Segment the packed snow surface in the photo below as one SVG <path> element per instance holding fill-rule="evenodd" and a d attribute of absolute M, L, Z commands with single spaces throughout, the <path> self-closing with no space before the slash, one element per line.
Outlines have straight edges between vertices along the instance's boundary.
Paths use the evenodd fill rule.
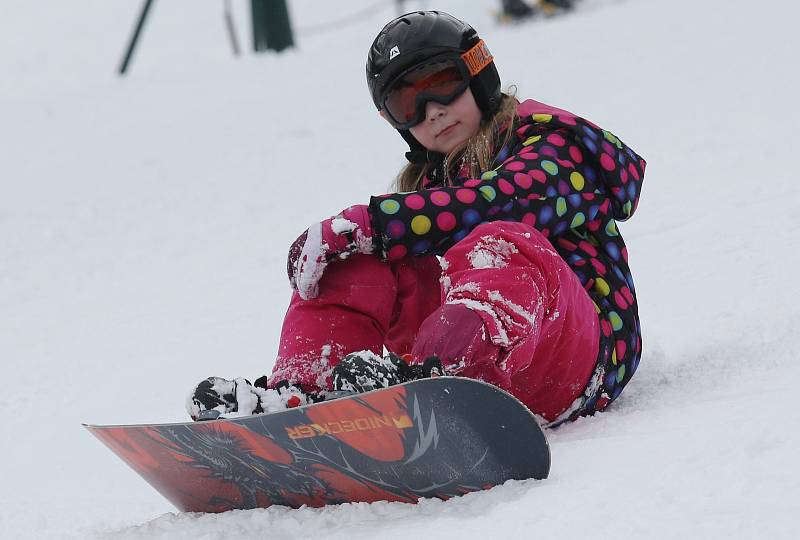
<path fill-rule="evenodd" d="M 271 369 L 289 291 L 286 276 L 286 247 L 308 224 L 386 191 L 403 161 L 403 140 L 377 116 L 364 83 L 364 58 L 374 34 L 395 12 L 394 2 L 328 2 L 289 0 L 298 47 L 286 53 L 232 57 L 219 2 L 156 1 L 127 78 L 114 75 L 141 3 L 128 0 L 44 1 L 4 0 L 0 28 L 0 344 L 3 426 L 0 466 L 0 529 L 4 538 L 212 539 L 235 538 L 504 538 L 795 538 L 800 498 L 800 431 L 798 333 L 800 327 L 798 134 L 798 3 L 786 1 L 584 0 L 576 12 L 562 18 L 501 27 L 492 16 L 499 1 L 408 1 L 407 7 L 442 8 L 476 25 L 495 56 L 505 84 L 516 84 L 517 93 L 579 113 L 621 137 L 649 161 L 642 199 L 634 219 L 620 225 L 630 251 L 645 336 L 640 370 L 612 410 L 550 432 L 554 467 L 547 481 L 515 482 L 446 502 L 431 500 L 414 505 L 380 503 L 297 510 L 278 508 L 213 515 L 181 514 L 81 427 L 81 423 L 130 423 L 185 420 L 184 395 L 208 375 L 257 377 Z M 232 1 L 241 43 L 248 43 L 247 1 Z"/>

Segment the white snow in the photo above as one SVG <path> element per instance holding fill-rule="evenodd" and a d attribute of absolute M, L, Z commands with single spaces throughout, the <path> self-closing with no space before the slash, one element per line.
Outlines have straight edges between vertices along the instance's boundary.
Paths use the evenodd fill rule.
<path fill-rule="evenodd" d="M 303 299 L 317 298 L 319 292 L 318 284 L 327 265 L 325 254 L 329 247 L 324 241 L 321 224 L 318 222 L 309 226 L 307 236 L 295 265 L 294 278 L 298 292 Z"/>
<path fill-rule="evenodd" d="M 515 245 L 501 238 L 492 236 L 484 236 L 467 255 L 471 265 L 474 269 L 497 268 L 503 268 L 508 266 L 509 260 L 513 254 L 518 252 Z"/>
<path fill-rule="evenodd" d="M 489 290 L 488 295 L 489 299 L 497 305 L 502 308 L 504 312 L 511 312 L 517 314 L 533 326 L 535 326 L 537 317 L 536 314 L 528 311 L 523 307 L 507 299 L 498 290 Z M 540 312 L 543 307 L 543 300 L 540 296 L 537 300 L 535 308 L 535 312 Z M 545 316 L 550 316 L 550 312 L 546 312 Z M 510 319 L 510 316 L 506 314 L 506 317 Z"/>
<path fill-rule="evenodd" d="M 365 88 L 364 61 L 371 39 L 396 8 L 389 0 L 369 11 L 359 3 L 291 0 L 299 47 L 286 54 L 232 57 L 223 25 L 221 2 L 157 1 L 127 79 L 114 74 L 142 2 L 99 0 L 79 2 L 4 0 L 0 31 L 0 364 L 5 379 L 0 397 L 4 428 L 0 448 L 0 529 L 4 538 L 348 538 L 616 538 L 795 538 L 800 492 L 797 330 L 800 326 L 798 138 L 797 3 L 788 1 L 584 0 L 578 12 L 561 19 L 500 27 L 492 20 L 497 1 L 407 2 L 451 11 L 474 23 L 491 48 L 506 84 L 516 83 L 519 97 L 531 97 L 582 114 L 632 145 L 649 163 L 642 199 L 635 219 L 620 225 L 630 251 L 644 331 L 644 356 L 639 371 L 613 410 L 550 432 L 554 467 L 546 482 L 516 482 L 454 500 L 290 510 L 283 508 L 215 515 L 176 514 L 171 505 L 79 425 L 184 420 L 183 400 L 190 387 L 209 375 L 255 377 L 270 371 L 290 290 L 286 278 L 286 249 L 307 224 L 386 191 L 402 163 L 403 141 L 378 117 Z M 245 0 L 232 2 L 243 45 L 248 39 Z"/>
<path fill-rule="evenodd" d="M 336 235 L 351 232 L 357 228 L 356 224 L 344 218 L 334 218 L 331 223 L 331 229 Z"/>

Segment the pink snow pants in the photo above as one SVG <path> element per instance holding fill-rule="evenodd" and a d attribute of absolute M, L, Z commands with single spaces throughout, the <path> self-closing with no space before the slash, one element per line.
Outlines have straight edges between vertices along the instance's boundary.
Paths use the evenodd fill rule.
<path fill-rule="evenodd" d="M 283 324 L 277 360 L 270 381 L 271 385 L 285 379 L 311 390 L 330 388 L 330 370 L 348 353 L 367 349 L 381 355 L 384 347 L 398 355 L 410 354 L 413 362 L 421 362 L 427 354 L 438 353 L 449 373 L 484 380 L 512 393 L 537 414 L 552 422 L 580 397 L 596 366 L 599 340 L 599 320 L 593 303 L 574 273 L 542 234 L 527 224 L 498 221 L 481 224 L 444 254 L 441 263 L 433 256 L 405 258 L 386 263 L 373 256 L 357 255 L 328 267 L 320 283 L 320 296 L 306 301 L 294 292 Z M 471 343 L 463 357 L 449 358 L 435 347 L 443 341 Z"/>

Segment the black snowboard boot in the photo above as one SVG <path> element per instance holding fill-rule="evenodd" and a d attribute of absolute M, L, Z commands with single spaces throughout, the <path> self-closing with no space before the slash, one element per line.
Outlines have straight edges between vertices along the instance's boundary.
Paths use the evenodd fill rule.
<path fill-rule="evenodd" d="M 362 351 L 347 355 L 333 370 L 333 391 L 338 392 L 359 393 L 387 387 L 418 379 L 443 375 L 444 371 L 440 360 L 434 356 L 427 358 L 422 365 L 409 365 L 403 359 L 392 353 L 383 358 L 369 351 Z"/>
<path fill-rule="evenodd" d="M 193 390 L 186 401 L 186 409 L 192 420 L 212 420 L 220 418 L 229 418 L 282 410 L 318 401 L 315 396 L 306 393 L 300 388 L 285 381 L 280 381 L 274 388 L 258 387 L 263 378 L 258 379 L 255 386 L 242 377 L 231 380 L 218 377 L 210 377 L 200 382 Z"/>
<path fill-rule="evenodd" d="M 502 0 L 501 4 L 502 6 L 502 15 L 510 20 L 523 20 L 536 14 L 535 8 L 528 4 L 523 0 Z"/>

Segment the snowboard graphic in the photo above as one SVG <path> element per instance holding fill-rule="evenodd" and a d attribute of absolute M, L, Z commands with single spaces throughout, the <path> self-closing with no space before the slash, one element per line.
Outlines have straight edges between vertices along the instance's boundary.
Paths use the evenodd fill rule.
<path fill-rule="evenodd" d="M 124 426 L 84 426 L 181 511 L 212 512 L 282 505 L 296 508 L 305 505 L 316 507 L 347 502 L 399 501 L 412 503 L 423 497 L 447 498 L 498 485 L 510 479 L 546 478 L 551 464 L 547 440 L 532 413 L 514 397 L 486 383 L 458 377 L 441 377 L 410 382 L 401 385 L 275 413 L 202 422 Z"/>

